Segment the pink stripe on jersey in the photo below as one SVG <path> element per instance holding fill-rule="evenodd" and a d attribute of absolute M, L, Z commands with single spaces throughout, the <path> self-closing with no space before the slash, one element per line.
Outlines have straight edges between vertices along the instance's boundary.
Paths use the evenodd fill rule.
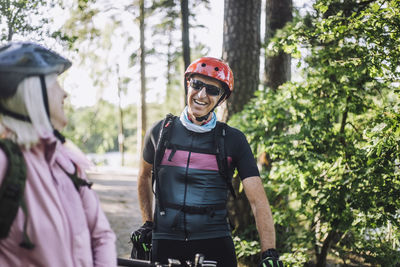
<path fill-rule="evenodd" d="M 198 153 L 192 152 L 190 156 L 189 168 L 194 169 L 218 171 L 218 164 L 216 159 L 216 155 L 210 154 Z M 171 153 L 171 149 L 166 149 L 164 156 L 162 160 L 161 165 L 169 166 L 186 167 L 189 154 L 188 151 L 177 150 L 170 161 L 168 161 L 168 157 L 169 157 Z M 232 160 L 231 157 L 228 157 L 228 164 L 230 164 Z"/>

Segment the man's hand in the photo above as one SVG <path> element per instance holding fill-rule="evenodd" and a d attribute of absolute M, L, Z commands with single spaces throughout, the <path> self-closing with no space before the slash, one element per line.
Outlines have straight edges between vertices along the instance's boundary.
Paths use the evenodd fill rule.
<path fill-rule="evenodd" d="M 153 222 L 149 221 L 146 221 L 139 229 L 133 232 L 132 232 L 131 236 L 132 242 L 147 243 L 151 243 L 153 226 Z"/>
<path fill-rule="evenodd" d="M 279 256 L 278 252 L 274 249 L 268 249 L 262 253 L 262 259 L 259 265 L 259 267 L 284 267 L 283 263 L 279 260 Z"/>
<path fill-rule="evenodd" d="M 153 222 L 149 221 L 146 221 L 139 229 L 131 233 L 131 237 L 130 237 L 133 244 L 133 248 L 131 254 L 131 258 L 147 260 L 149 256 L 151 247 L 152 238 Z"/>

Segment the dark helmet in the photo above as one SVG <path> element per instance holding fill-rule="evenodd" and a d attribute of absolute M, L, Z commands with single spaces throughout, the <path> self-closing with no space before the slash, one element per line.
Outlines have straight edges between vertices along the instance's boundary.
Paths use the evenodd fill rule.
<path fill-rule="evenodd" d="M 61 74 L 72 65 L 70 61 L 50 50 L 35 43 L 23 42 L 12 42 L 0 48 L 0 97 L 5 98 L 10 97 L 15 94 L 19 83 L 24 79 L 30 76 L 42 76 L 54 73 Z"/>

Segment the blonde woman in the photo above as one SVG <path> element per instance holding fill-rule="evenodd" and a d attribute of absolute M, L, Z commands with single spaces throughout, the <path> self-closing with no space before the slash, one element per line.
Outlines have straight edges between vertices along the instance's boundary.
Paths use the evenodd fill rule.
<path fill-rule="evenodd" d="M 59 266 L 65 267 L 98 266 L 116 266 L 115 236 L 100 206 L 98 198 L 90 187 L 90 183 L 86 180 L 84 171 L 89 165 L 84 157 L 70 150 L 63 145 L 63 138 L 59 131 L 68 123 L 63 108 L 66 93 L 57 81 L 58 76 L 71 66 L 71 62 L 50 50 L 33 43 L 10 43 L 0 48 L 0 185 L 0 266 Z"/>

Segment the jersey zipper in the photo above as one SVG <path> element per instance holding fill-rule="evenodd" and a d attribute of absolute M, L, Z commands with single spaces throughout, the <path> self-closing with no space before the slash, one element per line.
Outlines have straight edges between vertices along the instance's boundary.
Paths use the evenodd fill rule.
<path fill-rule="evenodd" d="M 188 152 L 188 157 L 186 166 L 185 179 L 185 183 L 184 200 L 183 204 L 185 207 L 186 203 L 187 196 L 188 178 L 189 180 L 188 175 L 189 166 L 191 155 L 191 150 L 193 145 L 193 141 L 194 137 L 192 136 L 189 153 Z M 186 214 L 185 211 L 183 215 L 184 217 L 184 225 L 185 241 L 188 241 L 187 221 L 186 220 Z"/>

